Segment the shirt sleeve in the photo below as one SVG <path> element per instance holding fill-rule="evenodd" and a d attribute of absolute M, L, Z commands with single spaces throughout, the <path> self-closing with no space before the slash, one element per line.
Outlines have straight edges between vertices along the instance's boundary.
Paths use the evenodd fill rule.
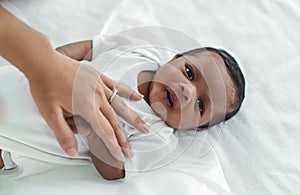
<path fill-rule="evenodd" d="M 134 157 L 126 159 L 124 164 L 125 174 L 126 179 L 139 175 L 141 173 L 149 171 L 160 167 L 165 165 L 165 159 L 173 152 L 176 147 L 178 143 L 178 139 L 174 132 L 174 128 L 169 127 L 162 122 L 161 123 L 157 123 L 151 126 L 151 129 L 155 129 L 159 130 L 155 132 L 151 132 L 147 134 L 137 134 L 131 135 L 128 139 L 129 142 L 134 151 Z"/>
<path fill-rule="evenodd" d="M 139 56 L 145 57 L 149 59 L 158 63 L 162 62 L 160 52 L 150 43 L 145 40 L 137 39 L 137 38 L 120 35 L 105 36 L 97 35 L 93 37 L 92 46 L 93 44 L 92 54 L 92 60 L 93 60 L 98 56 L 101 54 L 114 50 L 117 55 L 117 51 L 119 51 L 119 54 L 124 53 L 135 54 Z"/>

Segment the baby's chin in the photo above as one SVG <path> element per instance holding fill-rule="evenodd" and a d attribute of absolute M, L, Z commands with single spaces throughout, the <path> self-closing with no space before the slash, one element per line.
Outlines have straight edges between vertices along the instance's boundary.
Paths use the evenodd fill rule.
<path fill-rule="evenodd" d="M 178 124 L 176 123 L 178 122 L 170 121 L 166 120 L 165 123 L 169 126 L 177 130 L 182 130 L 180 131 L 187 130 L 196 130 L 197 128 L 198 127 L 194 127 L 190 125 L 186 125 L 182 126 Z M 174 124 L 175 123 L 177 124 Z"/>
<path fill-rule="evenodd" d="M 163 104 L 159 102 L 153 102 L 151 105 L 152 108 L 164 122 L 169 126 L 175 129 L 182 130 L 188 130 L 197 129 L 197 125 L 195 123 L 195 128 L 193 125 L 189 124 L 184 124 L 184 121 L 179 119 L 173 120 L 167 117 L 167 110 Z M 168 120 L 169 119 L 171 120 Z"/>

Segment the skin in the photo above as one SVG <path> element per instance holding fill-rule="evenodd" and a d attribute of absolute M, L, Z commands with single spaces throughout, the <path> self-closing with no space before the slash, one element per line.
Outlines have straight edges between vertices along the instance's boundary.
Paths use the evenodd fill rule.
<path fill-rule="evenodd" d="M 78 146 L 73 132 L 65 119 L 71 115 L 78 115 L 82 117 L 90 124 L 93 131 L 101 138 L 111 154 L 118 160 L 124 160 L 124 156 L 123 151 L 130 151 L 125 154 L 128 158 L 133 156 L 124 131 L 120 125 L 116 115 L 118 113 L 142 132 L 147 132 L 148 128 L 142 120 L 121 101 L 119 97 L 114 101 L 114 108 L 107 102 L 112 93 L 112 89 L 117 85 L 115 83 L 95 70 L 92 70 L 86 66 L 81 66 L 79 62 L 71 58 L 60 53 L 53 49 L 49 40 L 46 36 L 26 25 L 0 6 L 0 55 L 6 59 L 24 73 L 30 84 L 30 89 L 33 97 L 42 115 L 53 131 L 60 145 L 65 152 L 71 156 L 77 156 Z M 118 94 L 125 97 L 130 97 L 134 100 L 139 100 L 143 97 L 129 89 L 122 88 Z M 73 87 L 76 80 L 80 84 L 75 87 L 77 94 L 85 94 L 82 96 L 78 95 L 75 103 L 73 98 L 74 92 Z M 73 105 L 77 106 L 75 111 Z M 129 110 L 130 114 L 126 111 Z"/>
<path fill-rule="evenodd" d="M 144 95 L 144 98 L 157 114 L 170 126 L 174 128 L 183 130 L 192 128 L 200 130 L 199 126 L 208 124 L 211 119 L 222 116 L 230 110 L 230 105 L 234 98 L 235 91 L 234 86 L 221 57 L 217 54 L 213 52 L 203 52 L 194 56 L 189 55 L 174 58 L 156 72 L 141 72 L 137 78 L 139 84 L 138 89 L 140 93 Z M 109 180 L 119 179 L 125 177 L 124 162 L 113 157 L 113 156 L 103 141 L 96 135 L 91 126 L 86 120 L 79 116 L 71 116 L 65 120 L 75 134 L 80 129 L 82 134 L 87 135 L 90 151 L 90 153 L 93 163 L 100 175 Z M 91 41 L 84 41 L 66 45 L 56 49 L 57 51 L 74 59 L 79 60 L 85 59 L 90 61 L 91 57 L 87 52 L 91 50 Z M 172 107 L 168 99 L 166 91 L 171 94 L 174 105 Z M 199 99 L 202 103 L 203 107 L 203 112 L 199 112 Z M 118 97 L 111 104 L 113 107 L 118 104 Z M 122 149 L 126 151 L 127 147 Z"/>
<path fill-rule="evenodd" d="M 193 128 L 200 130 L 199 125 L 208 124 L 212 116 L 224 114 L 230 110 L 230 102 L 234 97 L 234 89 L 232 81 L 228 74 L 224 63 L 221 57 L 215 53 L 203 52 L 201 55 L 180 57 L 174 59 L 165 65 L 156 72 L 141 72 L 138 76 L 138 89 L 140 93 L 144 95 L 145 100 L 171 127 L 179 129 L 189 129 Z M 113 158 L 103 143 L 104 142 L 93 133 L 87 135 L 90 150 L 90 154 L 94 165 L 101 176 L 109 180 L 125 178 L 124 163 Z M 87 133 L 91 127 L 80 117 L 74 121 L 74 117 L 67 120 L 70 127 L 76 131 L 76 128 L 84 129 Z M 173 91 L 176 95 L 173 107 L 170 107 L 166 97 L 166 89 Z M 204 112 L 200 114 L 197 99 L 203 100 Z M 193 73 L 193 80 L 187 72 L 186 64 Z M 63 49 L 68 50 L 65 46 Z M 70 54 L 70 50 L 66 52 Z M 214 102 L 213 107 L 211 102 Z"/>
<path fill-rule="evenodd" d="M 221 117 L 230 111 L 230 103 L 234 97 L 234 85 L 226 69 L 226 67 L 221 57 L 217 53 L 205 51 L 195 56 L 182 56 L 172 60 L 161 68 L 155 73 L 148 73 L 148 77 L 152 74 L 153 79 L 149 90 L 148 92 L 150 82 L 140 88 L 141 93 L 148 97 L 146 100 L 158 114 L 170 126 L 177 129 L 189 129 L 193 128 L 199 130 L 203 129 L 197 127 L 209 124 L 212 118 Z M 173 106 L 169 103 L 167 91 L 171 94 L 173 101 Z M 199 101 L 201 101 L 203 106 L 203 112 L 199 112 Z M 142 77 L 146 77 L 145 73 Z M 206 84 L 210 82 L 210 86 Z"/>
<path fill-rule="evenodd" d="M 0 169 L 3 168 L 4 164 L 3 160 L 1 156 L 2 152 L 1 148 L 0 150 Z"/>

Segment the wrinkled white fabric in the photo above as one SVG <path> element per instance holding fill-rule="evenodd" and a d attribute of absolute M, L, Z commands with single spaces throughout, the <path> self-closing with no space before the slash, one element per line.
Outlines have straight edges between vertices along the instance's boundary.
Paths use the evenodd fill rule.
<path fill-rule="evenodd" d="M 0 69 L 0 87 L 2 90 L 0 94 L 5 110 L 5 118 L 1 125 L 0 132 L 1 138 L 15 143 L 6 145 L 5 142 L 0 142 L 0 148 L 6 148 L 12 153 L 16 152 L 19 155 L 28 156 L 35 159 L 42 160 L 58 163 L 62 161 L 71 165 L 80 163 L 75 161 L 89 160 L 88 145 L 85 137 L 77 135 L 79 150 L 79 154 L 74 158 L 70 158 L 62 151 L 57 142 L 52 131 L 47 125 L 40 114 L 30 94 L 28 83 L 24 75 L 11 66 L 9 67 L 4 67 Z M 126 177 L 129 177 L 130 173 L 150 170 L 162 166 L 159 163 L 173 151 L 177 145 L 177 139 L 173 129 L 166 125 L 161 118 L 157 116 L 148 104 L 143 100 L 136 102 L 123 99 L 149 126 L 151 131 L 147 134 L 142 134 L 121 118 L 122 123 L 128 139 L 135 153 L 134 157 L 126 160 L 125 163 Z M 107 40 L 103 40 L 100 44 L 97 36 L 93 42 L 94 49 L 93 56 L 93 60 L 89 64 L 117 82 L 136 90 L 138 86 L 137 79 L 139 73 L 143 71 L 156 71 L 159 67 L 159 63 L 150 59 L 159 58 L 158 53 L 153 50 L 147 48 L 139 49 L 132 48 L 133 44 L 138 45 L 140 41 L 118 36 Z M 22 149 L 29 146 L 34 151 L 38 151 L 26 155 L 26 150 Z M 21 117 L 23 120 L 14 121 L 15 117 Z M 101 50 L 97 51 L 97 46 L 101 46 Z M 45 155 L 39 155 L 42 151 Z M 63 160 L 54 161 L 59 158 Z M 15 144 L 20 146 L 15 148 Z M 119 55 L 118 52 L 124 52 Z M 18 82 L 13 82 L 17 79 Z M 6 82 L 10 83 L 7 86 Z"/>

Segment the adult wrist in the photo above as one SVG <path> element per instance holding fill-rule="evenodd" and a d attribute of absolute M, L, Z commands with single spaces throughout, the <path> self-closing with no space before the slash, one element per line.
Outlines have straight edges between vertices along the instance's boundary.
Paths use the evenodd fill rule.
<path fill-rule="evenodd" d="M 55 56 L 56 54 L 54 49 L 53 49 L 49 40 L 46 36 L 40 33 L 38 36 L 39 36 L 38 41 L 35 42 L 37 43 L 32 44 L 33 48 L 31 48 L 31 51 L 24 55 L 22 62 L 16 65 L 20 71 L 24 73 L 27 78 L 29 79 L 46 71 L 47 71 L 49 67 L 50 69 L 52 64 L 56 64 L 54 62 Z"/>

